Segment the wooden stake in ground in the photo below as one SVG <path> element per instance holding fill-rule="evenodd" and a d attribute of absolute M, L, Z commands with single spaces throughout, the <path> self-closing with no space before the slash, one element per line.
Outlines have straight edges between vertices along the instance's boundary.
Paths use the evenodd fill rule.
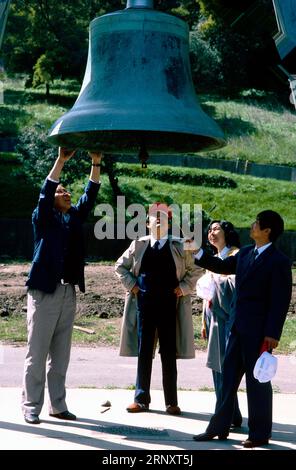
<path fill-rule="evenodd" d="M 73 328 L 82 332 L 89 334 L 95 334 L 95 331 L 91 329 L 89 329 L 75 325 L 74 326 Z"/>

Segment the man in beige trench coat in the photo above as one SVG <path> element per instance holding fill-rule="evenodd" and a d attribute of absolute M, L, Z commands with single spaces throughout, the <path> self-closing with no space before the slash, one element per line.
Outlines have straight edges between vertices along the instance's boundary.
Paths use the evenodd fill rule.
<path fill-rule="evenodd" d="M 184 249 L 184 245 L 181 239 L 175 239 L 168 236 L 168 232 L 171 214 L 165 204 L 156 203 L 150 208 L 148 221 L 149 235 L 132 242 L 130 246 L 116 262 L 115 271 L 127 290 L 121 334 L 120 351 L 120 356 L 138 356 L 136 387 L 134 401 L 127 409 L 128 412 L 140 412 L 149 410 L 152 365 L 156 336 L 159 341 L 162 366 L 162 376 L 166 411 L 170 414 L 177 415 L 181 413 L 177 400 L 177 375 L 176 358 L 190 359 L 195 357 L 191 301 L 191 293 L 195 288 L 196 281 L 200 271 L 194 267 L 191 253 Z"/>

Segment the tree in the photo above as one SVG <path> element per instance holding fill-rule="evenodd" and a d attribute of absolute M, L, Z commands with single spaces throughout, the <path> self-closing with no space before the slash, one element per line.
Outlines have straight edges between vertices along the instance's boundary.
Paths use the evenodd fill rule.
<path fill-rule="evenodd" d="M 210 46 L 210 44 L 204 40 L 198 31 L 196 29 L 190 33 L 190 55 L 192 75 L 193 81 L 196 88 L 197 92 L 205 90 L 206 91 L 212 90 L 221 87 L 223 76 L 221 60 L 221 54 L 215 46 Z"/>
<path fill-rule="evenodd" d="M 32 74 L 33 67 L 43 54 L 51 56 L 55 64 L 54 72 L 56 77 L 82 77 L 85 65 L 87 53 L 87 35 L 89 19 L 84 6 L 90 2 L 76 0 L 70 3 L 65 1 L 59 2 L 52 0 L 15 0 L 12 4 L 7 26 L 7 34 L 3 52 L 4 59 L 8 70 L 16 72 L 27 72 Z"/>
<path fill-rule="evenodd" d="M 223 9 L 223 4 L 227 3 L 220 0 L 198 0 L 198 2 L 200 6 L 201 14 L 205 16 L 206 17 L 212 16 L 214 18 L 215 22 L 219 22 L 222 21 L 221 12 Z M 234 3 L 236 2 L 231 2 Z"/>
<path fill-rule="evenodd" d="M 190 29 L 197 24 L 200 16 L 200 8 L 198 0 L 184 0 L 180 2 L 173 2 L 178 4 L 175 6 L 171 6 L 170 10 L 169 11 L 170 13 L 180 17 L 181 18 L 189 25 Z M 159 2 L 162 3 L 164 2 Z"/>
<path fill-rule="evenodd" d="M 50 93 L 49 94 L 50 88 L 50 84 L 53 80 L 54 76 L 54 60 L 50 57 L 49 53 L 41 55 L 37 61 L 33 68 L 34 72 L 33 79 L 33 87 L 37 87 L 41 84 L 45 84 L 46 88 L 46 98 L 48 98 Z"/>
<path fill-rule="evenodd" d="M 84 74 L 88 45 L 88 32 L 89 22 L 96 17 L 111 12 L 125 8 L 127 0 L 77 0 L 56 2 L 56 0 L 15 0 L 11 5 L 11 9 L 7 24 L 6 35 L 3 51 L 3 56 L 7 69 L 11 72 L 24 72 L 32 74 L 33 68 L 42 55 L 50 56 L 54 62 L 54 77 L 65 78 L 77 78 L 81 80 Z M 155 8 L 181 16 L 186 20 L 190 20 L 190 24 L 196 23 L 198 16 L 198 5 L 197 0 L 184 0 L 180 2 L 173 0 L 155 0 Z"/>
<path fill-rule="evenodd" d="M 23 72 L 33 74 L 33 68 L 38 69 L 48 60 L 42 59 L 41 64 L 37 63 L 43 55 L 52 59 L 54 66 L 51 78 L 75 78 L 81 81 L 84 73 L 88 47 L 88 27 L 91 19 L 113 11 L 123 9 L 126 5 L 126 0 L 77 0 L 56 2 L 56 0 L 15 0 L 11 5 L 3 50 L 3 57 L 7 72 Z M 238 89 L 244 87 L 255 87 L 258 83 L 266 86 L 266 77 L 270 76 L 269 66 L 275 61 L 273 40 L 270 25 L 274 16 L 271 0 L 243 0 L 235 2 L 228 0 L 155 0 L 155 9 L 182 17 L 193 30 L 197 29 L 201 39 L 220 56 L 221 73 L 225 81 L 225 88 Z M 44 69 L 48 74 L 48 65 L 38 72 L 39 80 L 44 81 Z M 260 14 L 257 19 L 257 8 Z"/>
<path fill-rule="evenodd" d="M 244 88 L 268 88 L 277 89 L 282 85 L 271 77 L 275 76 L 270 71 L 280 62 L 273 37 L 277 25 L 271 0 L 243 0 L 235 2 L 228 0 L 199 0 L 202 17 L 197 28 L 202 35 L 202 38 L 219 51 L 222 61 L 222 70 L 226 89 L 236 90 Z"/>

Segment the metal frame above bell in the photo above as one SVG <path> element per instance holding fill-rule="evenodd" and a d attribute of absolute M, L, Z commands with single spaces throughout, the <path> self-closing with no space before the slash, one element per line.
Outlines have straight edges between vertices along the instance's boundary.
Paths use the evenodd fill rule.
<path fill-rule="evenodd" d="M 189 32 L 187 24 L 179 18 L 153 9 L 153 0 L 128 0 L 127 8 L 94 19 L 90 24 L 89 49 L 85 76 L 80 93 L 73 107 L 53 124 L 48 137 L 50 142 L 61 146 L 91 150 L 100 150 L 106 153 L 136 153 L 140 147 L 147 149 L 149 153 L 185 153 L 222 147 L 226 142 L 222 131 L 215 121 L 206 114 L 199 105 L 192 81 L 189 57 Z"/>

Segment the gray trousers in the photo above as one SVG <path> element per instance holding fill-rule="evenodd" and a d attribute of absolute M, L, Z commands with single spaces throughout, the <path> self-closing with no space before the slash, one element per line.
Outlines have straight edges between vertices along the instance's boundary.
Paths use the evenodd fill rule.
<path fill-rule="evenodd" d="M 43 406 L 46 375 L 50 402 L 49 407 L 49 413 L 56 414 L 67 410 L 65 399 L 66 395 L 65 384 L 66 374 L 70 357 L 71 341 L 76 305 L 76 296 L 75 287 L 70 284 L 64 285 L 58 284 L 54 293 L 49 294 L 33 289 L 28 290 L 27 307 L 28 349 L 25 361 L 22 397 L 22 408 L 24 413 L 29 412 L 39 415 Z"/>

